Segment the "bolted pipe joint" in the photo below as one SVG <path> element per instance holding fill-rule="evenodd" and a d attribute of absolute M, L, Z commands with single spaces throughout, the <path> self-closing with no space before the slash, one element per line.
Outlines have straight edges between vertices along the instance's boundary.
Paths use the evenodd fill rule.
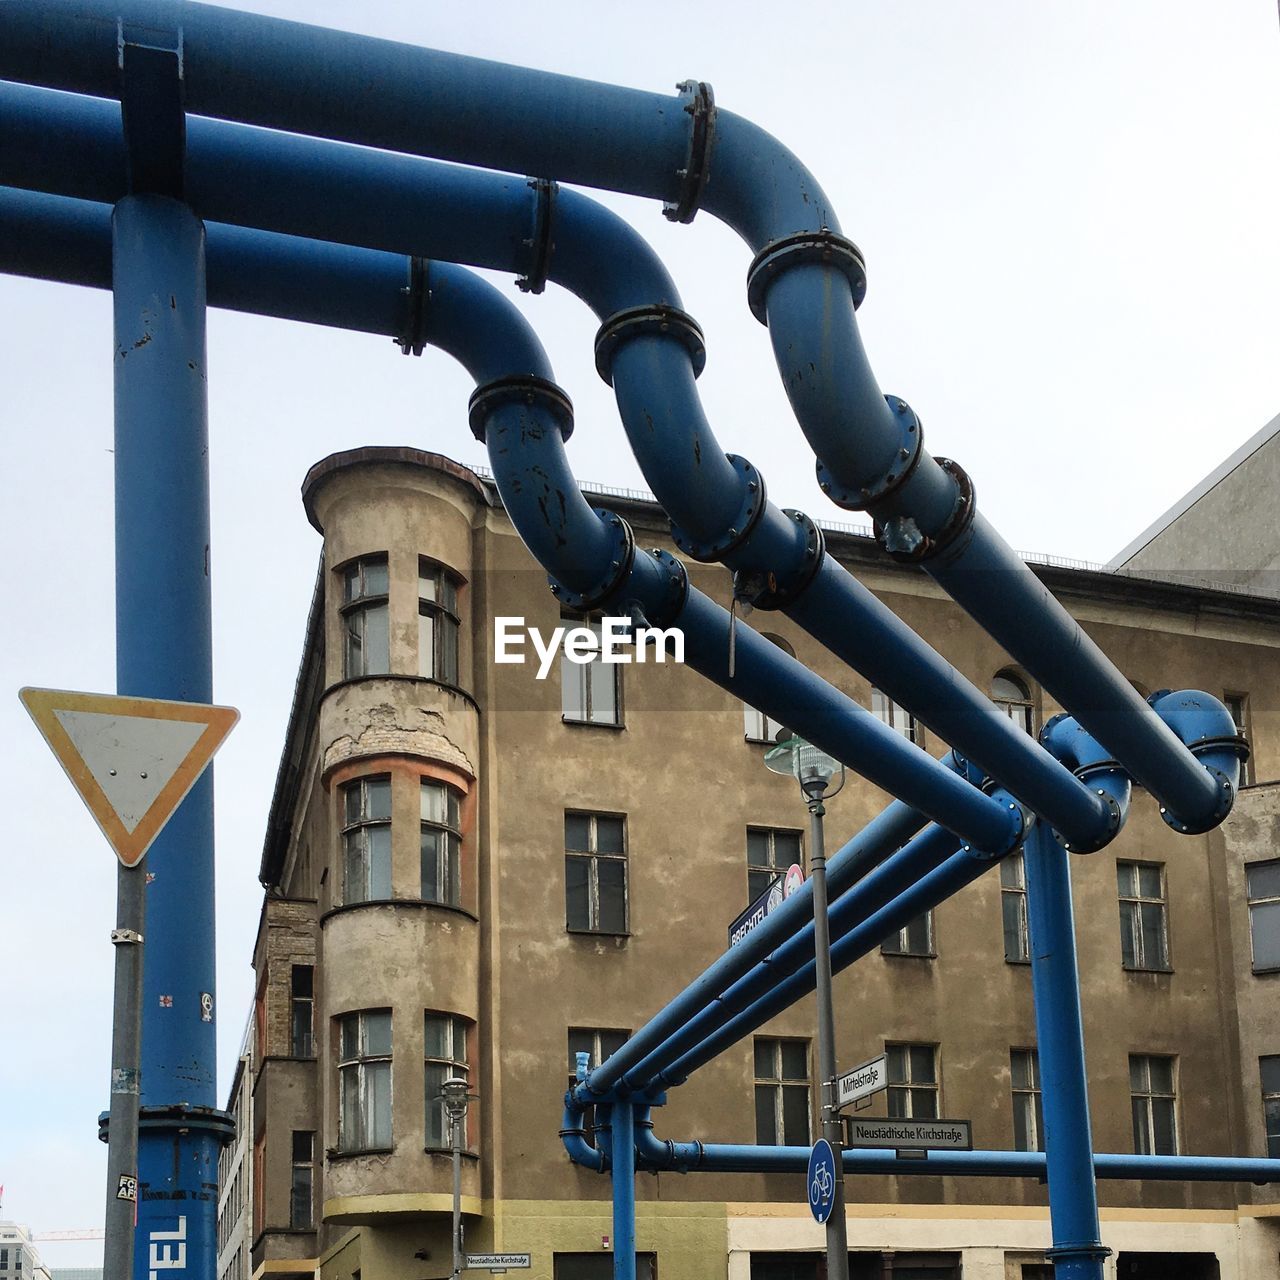
<path fill-rule="evenodd" d="M 468 420 L 472 433 L 479 442 L 486 443 L 487 427 L 491 414 L 502 405 L 517 403 L 538 407 L 546 411 L 559 428 L 562 441 L 567 441 L 573 433 L 574 417 L 572 402 L 567 394 L 554 383 L 546 379 L 526 374 L 518 374 L 495 379 L 479 386 L 473 391 L 468 404 Z M 420 354 L 421 346 L 417 345 L 414 354 Z"/>
<path fill-rule="evenodd" d="M 551 592 L 562 605 L 585 614 L 600 607 L 606 602 L 616 599 L 631 577 L 635 559 L 635 546 L 634 535 L 628 522 L 617 514 L 604 509 L 592 508 L 593 512 L 605 528 L 611 545 L 610 555 L 598 577 L 582 590 L 577 591 L 548 574 L 548 580 Z"/>
<path fill-rule="evenodd" d="M 1006 807 L 1015 823 L 1016 827 L 1012 843 L 1002 850 L 982 850 L 966 845 L 962 846 L 962 851 L 981 862 L 988 862 L 1002 859 L 1020 848 L 1036 821 L 1035 815 L 1027 809 L 1007 790 L 988 780 L 981 789 Z"/>
<path fill-rule="evenodd" d="M 1125 824 L 1128 814 L 1133 784 L 1127 772 L 1093 736 L 1071 716 L 1061 713 L 1049 719 L 1041 731 L 1040 742 L 1051 755 L 1073 771 L 1074 775 L 1098 794 L 1105 802 L 1104 825 L 1087 841 L 1062 842 L 1068 851 L 1081 854 L 1094 853 L 1107 846 Z"/>
<path fill-rule="evenodd" d="M 856 489 L 841 483 L 820 458 L 816 463 L 816 474 L 820 489 L 838 505 L 848 510 L 864 510 L 883 500 L 908 481 L 921 461 L 923 450 L 923 429 L 919 418 L 907 402 L 893 395 L 885 395 L 885 400 L 898 435 L 897 447 L 887 471 L 878 479 Z M 889 522 L 891 526 L 904 521 L 914 528 L 914 522 L 907 518 L 895 515 Z"/>
<path fill-rule="evenodd" d="M 760 323 L 768 325 L 768 294 L 772 285 L 787 271 L 800 264 L 815 264 L 836 269 L 848 279 L 855 310 L 865 298 L 867 284 L 865 262 L 859 249 L 852 241 L 824 227 L 817 231 L 810 231 L 784 237 L 766 244 L 753 261 L 748 271 L 747 291 L 749 308 Z"/>
<path fill-rule="evenodd" d="M 1217 698 L 1201 690 L 1160 691 L 1151 695 L 1148 702 L 1159 717 L 1174 733 L 1217 784 L 1216 802 L 1199 813 L 1174 814 L 1167 806 L 1161 806 L 1161 815 L 1171 828 L 1181 834 L 1200 834 L 1217 827 L 1231 812 L 1239 786 L 1242 766 L 1251 753 L 1248 742 L 1238 731 L 1230 713 Z"/>
<path fill-rule="evenodd" d="M 574 1100 L 571 1092 L 566 1094 L 562 1123 L 559 1133 L 562 1143 L 571 1161 L 599 1173 L 607 1172 L 609 1166 L 608 1149 L 592 1147 L 587 1138 L 587 1133 L 583 1123 L 584 1110 Z"/>
<path fill-rule="evenodd" d="M 882 519 L 874 512 L 874 506 L 891 497 L 896 489 L 910 479 L 921 459 L 918 455 L 904 472 L 891 471 L 886 478 L 891 486 L 859 503 L 872 511 L 874 535 L 883 550 L 893 558 L 904 563 L 917 563 L 935 556 L 957 544 L 972 524 L 977 511 L 974 485 L 967 472 L 953 460 L 941 457 L 934 459 L 941 471 L 954 485 L 955 499 L 949 515 L 940 527 L 932 535 L 926 535 L 909 513 L 898 510 Z"/>
<path fill-rule="evenodd" d="M 785 508 L 781 513 L 788 527 L 790 537 L 773 557 L 771 568 L 744 567 L 735 569 L 733 580 L 735 600 L 747 602 L 755 608 L 772 611 L 782 609 L 797 598 L 815 579 L 825 558 L 825 536 L 814 520 L 802 511 Z"/>
<path fill-rule="evenodd" d="M 673 521 L 671 527 L 673 539 L 680 550 L 694 559 L 704 562 L 715 562 L 728 556 L 750 536 L 764 514 L 767 506 L 766 487 L 764 479 L 752 463 L 736 454 L 725 454 L 726 460 L 736 473 L 740 495 L 740 509 L 720 536 L 700 541 Z"/>

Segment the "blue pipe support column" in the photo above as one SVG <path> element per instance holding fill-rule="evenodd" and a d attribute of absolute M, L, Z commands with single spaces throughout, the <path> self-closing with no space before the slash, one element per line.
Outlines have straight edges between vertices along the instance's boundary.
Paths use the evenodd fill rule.
<path fill-rule="evenodd" d="M 1059 1280 L 1103 1280 L 1103 1260 L 1111 1253 L 1101 1242 L 1098 1212 L 1069 867 L 1069 855 L 1047 826 L 1036 825 L 1024 846 L 1034 999 L 1045 1124 L 1046 1160 L 1053 1244 L 1050 1254 Z"/>
<path fill-rule="evenodd" d="M 610 1106 L 612 1131 L 612 1162 L 611 1166 L 613 1221 L 613 1280 L 636 1280 L 635 1141 L 634 1113 L 630 1101 L 616 1101 Z"/>
<path fill-rule="evenodd" d="M 204 230 L 187 205 L 163 196 L 137 195 L 120 200 L 113 216 L 117 686 L 119 694 L 204 703 L 212 700 Z M 213 777 L 209 768 L 184 800 L 148 852 L 148 934 L 144 989 L 137 1234 L 134 1275 L 147 1280 L 155 1257 L 184 1260 L 187 1273 L 212 1280 L 216 1261 L 217 1157 L 231 1120 L 216 1108 Z"/>

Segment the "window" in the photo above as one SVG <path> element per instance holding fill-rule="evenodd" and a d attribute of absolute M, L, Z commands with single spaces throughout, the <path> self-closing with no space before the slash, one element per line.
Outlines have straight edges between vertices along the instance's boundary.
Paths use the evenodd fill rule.
<path fill-rule="evenodd" d="M 568 1071 L 570 1088 L 577 1082 L 577 1056 L 581 1051 L 589 1054 L 588 1069 L 593 1069 L 618 1050 L 631 1034 L 629 1030 L 568 1028 Z M 594 1134 L 596 1122 L 596 1108 L 589 1107 L 584 1110 L 582 1122 L 588 1144 L 595 1145 Z"/>
<path fill-rule="evenodd" d="M 343 1152 L 391 1147 L 391 1012 L 384 1010 L 352 1013 L 339 1017 L 339 1125 L 338 1146 Z"/>
<path fill-rule="evenodd" d="M 1149 1055 L 1129 1055 L 1134 1148 L 1136 1154 L 1174 1155 L 1178 1153 L 1178 1145 L 1175 1110 L 1174 1057 Z"/>
<path fill-rule="evenodd" d="M 343 673 L 345 678 L 387 674 L 389 666 L 388 569 L 386 555 L 363 557 L 350 563 L 342 570 L 344 586 L 342 612 L 344 636 L 344 664 Z"/>
<path fill-rule="evenodd" d="M 1267 1156 L 1271 1159 L 1280 1159 L 1280 1056 L 1264 1056 L 1259 1059 L 1267 1150 Z"/>
<path fill-rule="evenodd" d="M 1118 862 L 1117 873 L 1123 965 L 1127 969 L 1160 971 L 1169 969 L 1163 866 L 1159 864 Z"/>
<path fill-rule="evenodd" d="M 617 815 L 565 813 L 566 882 L 566 928 L 571 931 L 624 934 L 628 928 L 627 889 L 627 860 L 625 842 L 625 818 Z"/>
<path fill-rule="evenodd" d="M 586 662 L 571 661 L 566 651 L 561 654 L 562 716 L 565 721 L 592 724 L 617 725 L 621 724 L 618 673 L 620 664 L 603 662 L 599 654 L 600 626 L 598 621 L 587 620 L 573 625 L 588 627 L 596 638 L 597 653 Z"/>
<path fill-rule="evenodd" d="M 786 731 L 782 723 L 768 716 L 763 712 L 743 702 L 744 724 L 744 736 L 748 741 L 757 742 L 774 743 L 779 740 L 779 735 Z M 790 656 L 795 657 L 794 648 L 781 637 L 767 633 L 761 633 L 762 637 L 782 650 Z"/>
<path fill-rule="evenodd" d="M 906 1044 L 887 1044 L 886 1048 L 888 1088 L 888 1113 L 891 1118 L 910 1118 L 935 1119 L 939 1117 L 939 1091 L 936 1063 L 936 1047 L 932 1045 Z"/>
<path fill-rule="evenodd" d="M 297 1229 L 310 1229 L 313 1225 L 313 1203 L 314 1131 L 292 1131 L 292 1175 L 290 1209 L 290 1227 Z"/>
<path fill-rule="evenodd" d="M 314 968 L 310 965 L 293 965 L 291 969 L 291 1034 L 290 1055 L 299 1058 L 309 1058 L 314 1056 L 313 1027 L 314 1000 L 313 995 Z"/>
<path fill-rule="evenodd" d="M 466 1048 L 467 1024 L 462 1018 L 428 1012 L 424 1016 L 424 1051 L 425 1127 L 425 1146 L 437 1148 L 451 1146 L 451 1138 L 441 1099 L 442 1085 L 451 1077 L 467 1077 L 469 1073 Z"/>
<path fill-rule="evenodd" d="M 810 1119 L 809 1044 L 804 1040 L 756 1039 L 754 1045 L 756 1140 L 759 1145 L 804 1146 L 810 1144 Z"/>
<path fill-rule="evenodd" d="M 771 886 L 793 864 L 802 864 L 801 834 L 797 831 L 748 828 L 747 835 L 748 904 L 753 902 Z"/>
<path fill-rule="evenodd" d="M 419 674 L 450 685 L 458 685 L 459 667 L 458 661 L 460 624 L 457 601 L 458 579 L 446 569 L 420 557 L 419 562 L 419 623 L 418 628 Z"/>
<path fill-rule="evenodd" d="M 391 895 L 391 787 L 389 777 L 359 779 L 343 786 L 343 819 L 344 903 L 352 903 L 389 899 Z"/>
<path fill-rule="evenodd" d="M 1012 1049 L 1010 1054 L 1014 1136 L 1014 1149 L 1021 1151 L 1041 1151 L 1045 1149 L 1041 1086 L 1037 1051 L 1033 1049 Z"/>
<path fill-rule="evenodd" d="M 1028 913 L 1024 855 L 1020 849 L 1002 859 L 1000 866 L 1001 898 L 1005 960 L 1011 963 L 1028 963 L 1030 959 Z"/>
<path fill-rule="evenodd" d="M 872 688 L 872 711 L 881 721 L 907 738 L 911 742 L 921 746 L 923 740 L 923 733 L 915 717 L 881 691 Z"/>
<path fill-rule="evenodd" d="M 553 1272 L 554 1280 L 612 1280 L 614 1273 L 612 1252 L 604 1250 L 591 1253 L 554 1253 Z M 635 1253 L 635 1270 L 636 1280 L 655 1280 L 656 1272 L 654 1253 Z"/>
<path fill-rule="evenodd" d="M 993 678 L 989 695 L 999 709 L 1027 734 L 1034 734 L 1033 703 L 1029 689 L 1020 678 L 1010 671 L 1002 671 Z"/>
<path fill-rule="evenodd" d="M 1253 972 L 1258 973 L 1280 970 L 1280 860 L 1246 863 L 1246 870 Z"/>
<path fill-rule="evenodd" d="M 927 911 L 909 922 L 893 934 L 886 938 L 881 947 L 882 954 L 924 957 L 931 958 L 934 954 L 932 928 L 932 911 Z"/>
<path fill-rule="evenodd" d="M 1249 739 L 1249 704 L 1247 694 L 1241 693 L 1225 692 L 1223 698 L 1224 704 L 1231 715 L 1237 734 Z M 1241 765 L 1240 786 L 1250 785 L 1255 781 L 1250 760 L 1244 760 Z"/>
<path fill-rule="evenodd" d="M 421 896 L 424 900 L 452 906 L 461 906 L 460 872 L 460 805 L 458 792 L 443 784 L 424 780 L 420 783 L 420 828 Z"/>

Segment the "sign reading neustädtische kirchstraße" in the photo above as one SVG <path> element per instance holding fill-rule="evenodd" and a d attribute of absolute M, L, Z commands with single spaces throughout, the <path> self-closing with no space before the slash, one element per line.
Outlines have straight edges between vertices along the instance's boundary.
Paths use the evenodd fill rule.
<path fill-rule="evenodd" d="M 934 1120 L 850 1118 L 846 1120 L 849 1146 L 925 1150 L 973 1150 L 971 1121 L 939 1119 Z"/>
<path fill-rule="evenodd" d="M 465 1270 L 515 1269 L 527 1269 L 531 1267 L 531 1255 L 527 1253 L 494 1253 L 490 1254 L 465 1254 Z"/>

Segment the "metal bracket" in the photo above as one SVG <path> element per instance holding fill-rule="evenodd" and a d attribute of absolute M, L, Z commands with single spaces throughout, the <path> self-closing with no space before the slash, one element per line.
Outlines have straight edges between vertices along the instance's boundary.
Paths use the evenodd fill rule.
<path fill-rule="evenodd" d="M 606 384 L 613 386 L 611 368 L 613 359 L 621 343 L 640 334 L 656 334 L 673 337 L 682 342 L 689 353 L 695 378 L 704 370 L 706 355 L 703 333 L 696 321 L 682 310 L 663 304 L 624 309 L 607 318 L 598 330 L 595 342 L 595 359 L 597 371 Z"/>
<path fill-rule="evenodd" d="M 607 526 L 614 544 L 608 567 L 600 579 L 583 592 L 573 592 L 548 574 L 548 580 L 552 594 L 566 607 L 579 612 L 588 613 L 610 599 L 630 574 L 635 554 L 634 535 L 628 522 L 615 513 L 604 509 L 592 508 L 597 517 Z"/>
<path fill-rule="evenodd" d="M 673 522 L 671 528 L 674 542 L 681 551 L 695 559 L 707 562 L 720 560 L 746 540 L 762 516 L 766 506 L 766 489 L 764 480 L 756 468 L 746 459 L 734 454 L 726 454 L 727 460 L 742 479 L 742 503 L 729 528 L 719 538 L 699 543 Z"/>
<path fill-rule="evenodd" d="M 121 103 L 127 154 L 128 187 L 131 194 L 153 194 L 184 199 L 185 128 L 183 38 L 182 28 L 152 28 L 117 20 L 117 45 Z"/>
<path fill-rule="evenodd" d="M 789 566 L 781 578 L 775 571 L 755 570 L 740 570 L 734 573 L 734 597 L 749 602 L 753 607 L 768 610 L 776 610 L 784 607 L 805 590 L 817 574 L 825 556 L 825 537 L 822 531 L 806 513 L 792 509 L 784 509 L 783 514 L 792 520 L 803 534 L 803 550 L 799 562 Z"/>
<path fill-rule="evenodd" d="M 569 396 L 556 384 L 533 375 L 514 375 L 497 379 L 477 387 L 470 397 L 468 408 L 468 421 L 473 434 L 481 443 L 485 443 L 487 418 L 497 407 L 512 402 L 521 402 L 531 405 L 537 404 L 550 411 L 557 421 L 563 440 L 568 440 L 572 434 L 574 425 L 573 406 Z"/>
<path fill-rule="evenodd" d="M 873 522 L 874 535 L 883 549 L 894 559 L 906 563 L 917 563 L 939 554 L 958 539 L 970 526 L 976 512 L 976 496 L 972 480 L 959 464 L 949 459 L 938 457 L 935 461 L 956 483 L 957 499 L 950 515 L 942 527 L 932 536 L 925 535 L 909 516 L 897 515 L 883 523 Z"/>
<path fill-rule="evenodd" d="M 409 258 L 409 284 L 399 291 L 404 301 L 402 309 L 401 337 L 394 339 L 404 355 L 421 356 L 427 342 L 426 332 L 428 323 L 427 314 L 430 298 L 429 271 L 430 265 L 427 259 L 415 256 Z"/>
<path fill-rule="evenodd" d="M 528 180 L 528 185 L 536 194 L 534 214 L 534 224 L 529 238 L 523 241 L 523 246 L 530 251 L 530 264 L 526 274 L 516 279 L 517 288 L 527 293 L 542 294 L 547 281 L 552 253 L 554 247 L 552 229 L 558 185 L 554 181 L 538 178 Z"/>
<path fill-rule="evenodd" d="M 848 510 L 862 510 L 890 495 L 910 478 L 918 466 L 923 454 L 923 431 L 921 421 L 908 403 L 896 396 L 886 395 L 885 399 L 899 431 L 899 442 L 894 461 L 887 472 L 878 480 L 863 488 L 853 489 L 842 486 L 834 480 L 825 464 L 819 459 L 816 464 L 816 474 L 820 490 L 838 505 Z"/>
<path fill-rule="evenodd" d="M 111 930 L 110 939 L 112 945 L 141 945 L 145 939 L 141 933 L 131 929 L 123 928 Z"/>
<path fill-rule="evenodd" d="M 834 267 L 843 272 L 850 282 L 855 310 L 865 298 L 867 280 L 865 263 L 860 251 L 853 242 L 822 227 L 819 231 L 801 233 L 776 240 L 765 246 L 754 259 L 748 271 L 747 286 L 748 303 L 757 320 L 767 325 L 766 299 L 769 285 L 785 270 L 802 263 L 815 263 Z"/>
<path fill-rule="evenodd" d="M 713 90 L 707 82 L 689 80 L 678 83 L 676 89 L 685 99 L 683 109 L 692 119 L 684 167 L 675 171 L 679 184 L 676 200 L 664 202 L 662 213 L 670 221 L 687 224 L 696 217 L 709 172 L 709 158 L 715 131 L 716 113 Z"/>

